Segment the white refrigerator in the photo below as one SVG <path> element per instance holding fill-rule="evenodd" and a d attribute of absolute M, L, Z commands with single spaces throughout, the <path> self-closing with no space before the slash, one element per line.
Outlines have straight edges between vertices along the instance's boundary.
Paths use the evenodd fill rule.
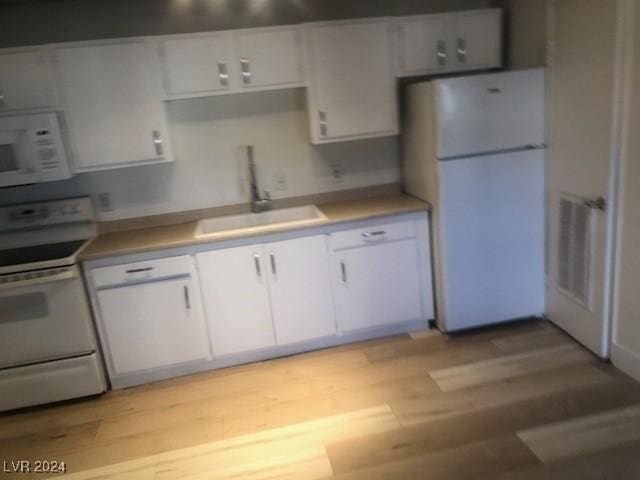
<path fill-rule="evenodd" d="M 445 79 L 414 84 L 407 87 L 404 123 L 403 150 L 404 187 L 406 192 L 432 204 L 434 259 L 438 327 L 446 331 L 457 331 L 522 318 L 543 315 L 545 304 L 545 280 L 544 69 L 534 69 Z"/>

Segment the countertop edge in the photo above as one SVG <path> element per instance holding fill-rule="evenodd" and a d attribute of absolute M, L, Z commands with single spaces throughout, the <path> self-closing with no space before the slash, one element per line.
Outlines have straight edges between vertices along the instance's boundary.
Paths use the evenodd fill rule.
<path fill-rule="evenodd" d="M 406 195 L 395 195 L 388 198 L 389 202 L 398 201 L 413 201 L 415 205 L 409 205 L 383 211 L 375 211 L 364 214 L 355 214 L 333 219 L 328 216 L 326 220 L 309 225 L 294 226 L 288 225 L 281 227 L 276 226 L 263 228 L 256 230 L 213 238 L 198 238 L 194 236 L 197 220 L 181 224 L 150 227 L 135 230 L 98 235 L 78 256 L 78 262 L 89 262 L 109 258 L 125 256 L 170 249 L 230 241 L 275 234 L 279 234 L 298 230 L 302 231 L 310 229 L 326 227 L 348 223 L 413 213 L 428 212 L 432 209 L 431 205 L 416 198 Z M 107 236 L 130 235 L 132 231 L 139 234 L 154 229 L 181 228 L 192 231 L 192 236 L 175 241 L 168 241 L 161 244 L 149 244 L 124 248 L 98 249 L 95 253 L 91 252 L 92 244 Z M 339 202 L 335 204 L 317 205 L 326 216 L 325 209 L 340 208 L 349 208 L 350 204 L 363 203 L 363 200 Z M 386 197 L 376 197 L 368 200 L 372 202 L 379 202 L 384 201 Z"/>

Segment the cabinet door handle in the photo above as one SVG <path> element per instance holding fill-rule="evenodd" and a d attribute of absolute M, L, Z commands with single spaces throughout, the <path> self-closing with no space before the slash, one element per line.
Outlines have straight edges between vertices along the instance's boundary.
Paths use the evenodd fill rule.
<path fill-rule="evenodd" d="M 161 156 L 163 155 L 163 142 L 160 131 L 156 130 L 154 130 L 152 134 L 153 138 L 154 148 L 155 146 L 156 155 Z"/>
<path fill-rule="evenodd" d="M 461 37 L 457 39 L 457 57 L 459 62 L 463 64 L 466 64 L 467 58 L 467 50 L 466 41 L 465 39 Z"/>
<path fill-rule="evenodd" d="M 326 137 L 328 134 L 328 125 L 326 112 L 323 111 L 319 111 L 318 114 L 319 118 L 319 122 L 320 132 L 321 136 Z"/>
<path fill-rule="evenodd" d="M 139 273 L 148 272 L 153 270 L 155 268 L 151 267 L 145 267 L 143 268 L 129 269 L 124 272 L 128 274 Z"/>
<path fill-rule="evenodd" d="M 341 267 L 341 272 L 343 284 L 347 282 L 347 276 L 346 265 L 344 261 L 341 261 L 340 265 Z"/>
<path fill-rule="evenodd" d="M 185 305 L 187 310 L 190 310 L 191 308 L 190 298 L 188 286 L 183 286 Z"/>
<path fill-rule="evenodd" d="M 1 84 L 0 86 L 0 108 L 3 108 L 5 105 L 5 96 L 4 89 L 3 91 Z"/>
<path fill-rule="evenodd" d="M 272 273 L 274 276 L 277 275 L 277 270 L 276 265 L 275 254 L 272 252 L 270 252 L 270 260 Z"/>
<path fill-rule="evenodd" d="M 446 45 L 445 41 L 440 40 L 437 44 L 437 50 L 436 52 L 438 65 L 441 66 L 445 66 L 447 63 L 447 58 Z"/>
<path fill-rule="evenodd" d="M 241 71 L 243 82 L 246 86 L 247 85 L 251 84 L 252 80 L 252 76 L 250 68 L 250 63 L 249 59 L 245 58 L 241 58 L 240 61 L 241 67 Z"/>
<path fill-rule="evenodd" d="M 217 64 L 218 66 L 219 82 L 222 87 L 228 87 L 229 83 L 229 76 L 227 66 L 225 62 L 221 62 L 219 60 Z"/>
<path fill-rule="evenodd" d="M 254 253 L 254 260 L 257 276 L 261 278 L 262 276 L 260 262 L 260 257 L 258 253 Z"/>
<path fill-rule="evenodd" d="M 362 237 L 366 238 L 370 238 L 382 236 L 386 235 L 387 232 L 384 230 L 378 230 L 380 231 L 376 231 L 366 232 L 362 233 Z"/>

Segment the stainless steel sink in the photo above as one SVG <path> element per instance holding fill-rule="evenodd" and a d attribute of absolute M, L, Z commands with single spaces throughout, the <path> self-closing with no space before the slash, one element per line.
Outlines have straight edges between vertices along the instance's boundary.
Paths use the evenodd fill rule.
<path fill-rule="evenodd" d="M 250 213 L 206 219 L 199 221 L 196 228 L 195 237 L 200 238 L 224 234 L 246 230 L 252 231 L 257 229 L 261 229 L 267 230 L 271 227 L 276 227 L 289 226 L 293 227 L 311 225 L 316 223 L 320 223 L 326 219 L 325 215 L 314 205 L 275 210 L 267 211 L 259 213 Z"/>

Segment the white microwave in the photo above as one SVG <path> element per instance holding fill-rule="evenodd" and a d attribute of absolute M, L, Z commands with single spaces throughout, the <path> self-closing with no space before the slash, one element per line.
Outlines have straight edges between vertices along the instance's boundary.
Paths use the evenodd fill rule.
<path fill-rule="evenodd" d="M 70 178 L 72 174 L 64 144 L 56 112 L 24 115 L 0 117 L 0 187 L 14 186 L 66 179 Z"/>

